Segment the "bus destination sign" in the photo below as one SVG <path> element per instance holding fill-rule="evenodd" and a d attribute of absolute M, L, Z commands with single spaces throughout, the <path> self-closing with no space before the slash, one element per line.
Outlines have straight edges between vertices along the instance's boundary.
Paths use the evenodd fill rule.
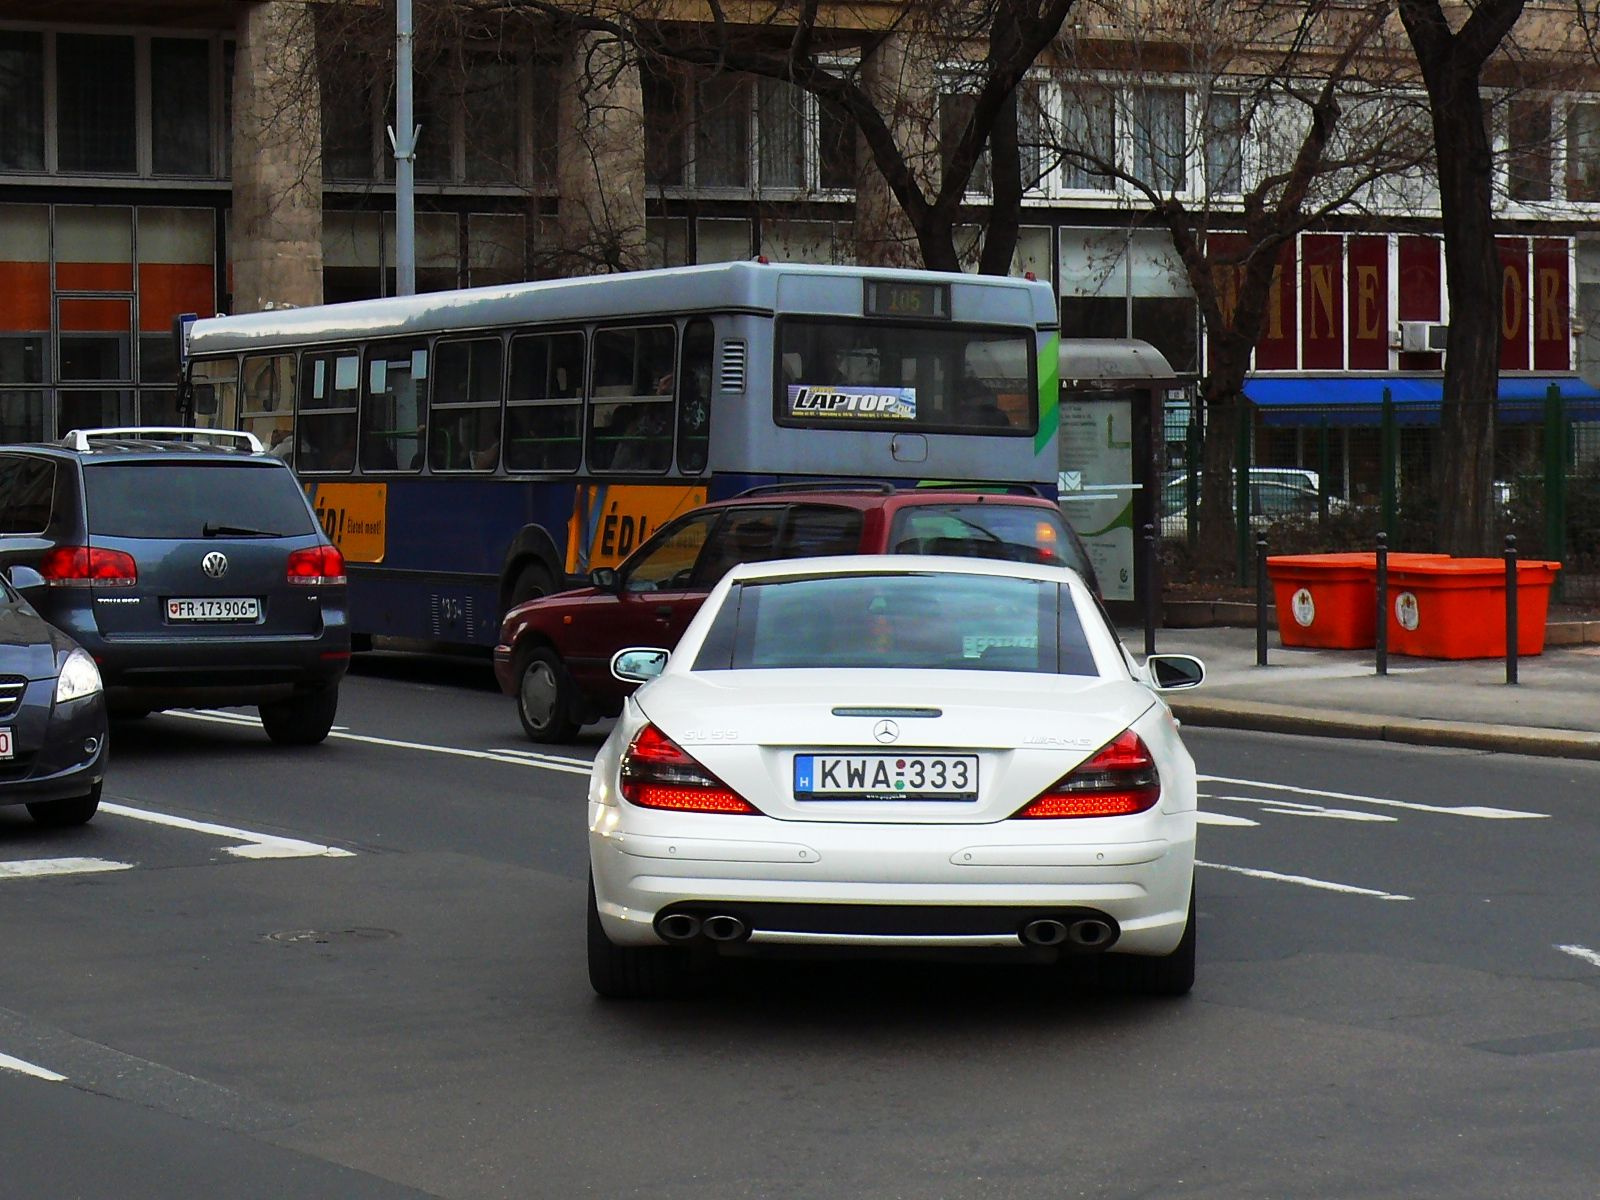
<path fill-rule="evenodd" d="M 919 319 L 949 319 L 951 315 L 949 285 L 941 283 L 908 282 L 867 279 L 864 283 L 865 293 L 864 311 L 867 316 Z"/>

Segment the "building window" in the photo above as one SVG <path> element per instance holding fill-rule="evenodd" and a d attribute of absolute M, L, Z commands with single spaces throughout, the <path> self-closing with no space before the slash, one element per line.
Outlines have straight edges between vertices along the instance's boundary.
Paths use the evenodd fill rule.
<path fill-rule="evenodd" d="M 1205 145 L 1204 150 L 1207 195 L 1236 195 L 1242 192 L 1242 168 L 1243 124 L 1241 100 L 1238 95 L 1213 93 L 1208 97 L 1204 123 Z"/>
<path fill-rule="evenodd" d="M 1566 136 L 1566 193 L 1568 201 L 1583 202 L 1600 202 L 1600 102 L 1575 103 L 1569 111 Z"/>
<path fill-rule="evenodd" d="M 643 105 L 645 124 L 646 179 L 650 185 L 675 187 L 684 185 L 686 178 L 685 141 L 689 124 L 688 81 L 683 73 L 675 71 L 645 71 L 642 80 Z"/>
<path fill-rule="evenodd" d="M 783 80 L 764 79 L 758 80 L 760 179 L 763 188 L 801 188 L 805 185 L 806 93 L 797 86 Z"/>
<path fill-rule="evenodd" d="M 369 70 L 370 60 L 337 73 L 325 72 L 321 84 L 323 174 L 327 180 L 371 181 L 375 177 L 377 112 L 375 88 L 382 86 L 382 77 Z"/>
<path fill-rule="evenodd" d="M 1109 191 L 1114 188 L 1114 180 L 1102 170 L 1115 162 L 1115 107 L 1113 93 L 1086 83 L 1085 85 L 1069 85 L 1064 97 L 1061 147 L 1064 163 L 1064 187 L 1075 190 Z"/>
<path fill-rule="evenodd" d="M 948 178 L 952 169 L 952 157 L 957 144 L 970 122 L 975 108 L 977 97 L 969 93 L 947 93 L 941 95 L 939 108 L 941 163 L 943 173 Z M 964 188 L 965 192 L 988 194 L 992 187 L 990 151 L 986 139 L 973 166 Z"/>
<path fill-rule="evenodd" d="M 59 167 L 64 172 L 131 174 L 137 169 L 134 38 L 121 36 L 59 34 L 57 38 L 56 70 Z"/>
<path fill-rule="evenodd" d="M 202 176 L 211 174 L 211 106 L 210 43 L 201 40 L 155 38 L 150 43 L 152 169 L 156 174 Z"/>
<path fill-rule="evenodd" d="M 0 124 L 0 170 L 42 171 L 44 166 L 44 47 L 42 34 L 30 32 L 0 31 L 0 110 L 6 117 Z"/>
<path fill-rule="evenodd" d="M 1132 175 L 1153 191 L 1165 193 L 1183 191 L 1186 185 L 1185 156 L 1185 93 L 1175 88 L 1142 88 L 1132 94 L 1130 108 L 1132 159 L 1130 166 Z"/>
<path fill-rule="evenodd" d="M 696 90 L 695 153 L 695 183 L 702 188 L 745 188 L 749 187 L 751 100 L 749 81 L 740 77 L 717 75 L 700 81 Z"/>
<path fill-rule="evenodd" d="M 465 148 L 465 180 L 474 183 L 514 183 L 518 178 L 519 114 L 521 94 L 518 66 L 515 61 L 480 55 L 469 59 L 462 91 L 463 127 L 462 142 Z M 532 122 L 537 127 L 556 128 L 551 109 L 551 119 Z"/>
<path fill-rule="evenodd" d="M 1552 161 L 1551 106 L 1547 99 L 1520 99 L 1510 102 L 1507 133 L 1508 188 L 1511 199 L 1519 201 L 1546 201 L 1552 197 Z"/>

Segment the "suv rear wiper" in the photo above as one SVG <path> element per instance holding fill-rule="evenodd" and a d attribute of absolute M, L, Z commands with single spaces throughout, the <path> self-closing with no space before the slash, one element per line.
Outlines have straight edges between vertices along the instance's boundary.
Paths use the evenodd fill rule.
<path fill-rule="evenodd" d="M 202 536 L 206 537 L 227 536 L 250 537 L 272 537 L 283 536 L 273 531 L 227 525 L 215 525 L 207 523 L 202 527 Z"/>

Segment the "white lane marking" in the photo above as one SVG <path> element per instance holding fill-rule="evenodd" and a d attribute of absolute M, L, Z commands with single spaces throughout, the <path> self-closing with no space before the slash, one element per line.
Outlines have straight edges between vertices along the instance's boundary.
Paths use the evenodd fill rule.
<path fill-rule="evenodd" d="M 1570 944 L 1558 944 L 1555 948 L 1559 951 L 1575 957 L 1596 967 L 1600 967 L 1600 953 L 1580 945 Z"/>
<path fill-rule="evenodd" d="M 354 852 L 332 846 L 267 834 L 262 834 L 215 823 L 196 820 L 103 801 L 99 811 L 168 827 L 207 834 L 245 843 L 244 845 L 227 847 L 226 852 L 238 857 L 250 859 L 268 859 L 302 857 L 354 857 Z"/>
<path fill-rule="evenodd" d="M 580 766 L 587 770 L 593 765 L 591 760 L 513 748 L 491 747 L 491 753 L 512 755 L 544 762 L 557 763 L 564 763 Z"/>
<path fill-rule="evenodd" d="M 0 879 L 91 873 L 132 869 L 133 864 L 97 858 L 69 857 L 7 862 L 0 862 Z"/>
<path fill-rule="evenodd" d="M 1368 813 L 1350 809 L 1338 809 L 1290 801 L 1247 796 L 1206 794 L 1207 799 L 1231 801 L 1263 806 L 1264 811 L 1275 814 L 1365 822 L 1397 822 L 1398 818 L 1384 814 Z"/>
<path fill-rule="evenodd" d="M 586 776 L 590 774 L 590 765 L 582 760 L 540 760 L 525 758 L 508 752 L 476 750 L 349 733 L 338 731 L 330 733 L 330 738 L 385 747 L 414 750 L 472 759 L 504 763 Z M 204 711 L 176 711 L 166 714 L 174 717 L 232 725 L 259 726 L 259 722 L 250 718 Z"/>
<path fill-rule="evenodd" d="M 1344 894 L 1367 896 L 1390 901 L 1410 901 L 1413 897 L 1303 876 L 1287 874 L 1260 869 L 1197 861 L 1195 865 L 1265 880 L 1289 883 L 1321 890 L 1326 890 Z"/>
<path fill-rule="evenodd" d="M 0 1069 L 10 1070 L 44 1080 L 55 1082 L 61 1082 L 66 1080 L 66 1076 L 14 1057 L 0 1053 Z"/>
<path fill-rule="evenodd" d="M 1259 822 L 1246 818 L 1228 814 L 1216 813 L 1202 810 L 1197 813 L 1197 821 L 1201 824 L 1214 826 L 1233 827 L 1259 827 Z"/>
<path fill-rule="evenodd" d="M 1356 802 L 1421 812 L 1495 820 L 1528 819 L 1547 819 L 1549 814 L 1537 812 L 1477 806 L 1441 806 L 1395 800 L 1386 798 L 1300 787 L 1266 781 L 1217 776 L 1201 775 L 1199 781 L 1261 788 L 1267 790 Z"/>

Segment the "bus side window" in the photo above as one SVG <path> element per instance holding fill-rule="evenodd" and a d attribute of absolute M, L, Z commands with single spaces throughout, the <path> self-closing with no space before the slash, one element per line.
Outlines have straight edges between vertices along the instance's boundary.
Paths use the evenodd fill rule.
<path fill-rule="evenodd" d="M 500 463 L 501 439 L 502 346 L 499 338 L 478 338 L 469 340 L 440 341 L 436 346 L 433 372 L 432 425 L 429 435 L 429 465 L 435 471 L 491 471 Z"/>
<path fill-rule="evenodd" d="M 711 411 L 711 386 L 715 340 L 712 322 L 696 318 L 685 326 L 678 392 L 677 459 L 680 473 L 697 475 L 707 467 Z"/>
<path fill-rule="evenodd" d="M 301 363 L 294 457 L 298 470 L 314 472 L 350 472 L 355 465 L 357 433 L 356 411 L 360 384 L 360 354 L 354 350 L 307 353 Z"/>
<path fill-rule="evenodd" d="M 293 354 L 245 356 L 241 378 L 240 428 L 253 434 L 276 455 L 293 463 L 293 445 L 294 399 L 296 388 L 296 362 Z"/>
<path fill-rule="evenodd" d="M 581 465 L 583 444 L 583 405 L 578 386 L 583 376 L 584 336 L 575 332 L 516 336 L 511 339 L 510 383 L 507 398 L 503 462 L 508 471 L 572 472 Z"/>

